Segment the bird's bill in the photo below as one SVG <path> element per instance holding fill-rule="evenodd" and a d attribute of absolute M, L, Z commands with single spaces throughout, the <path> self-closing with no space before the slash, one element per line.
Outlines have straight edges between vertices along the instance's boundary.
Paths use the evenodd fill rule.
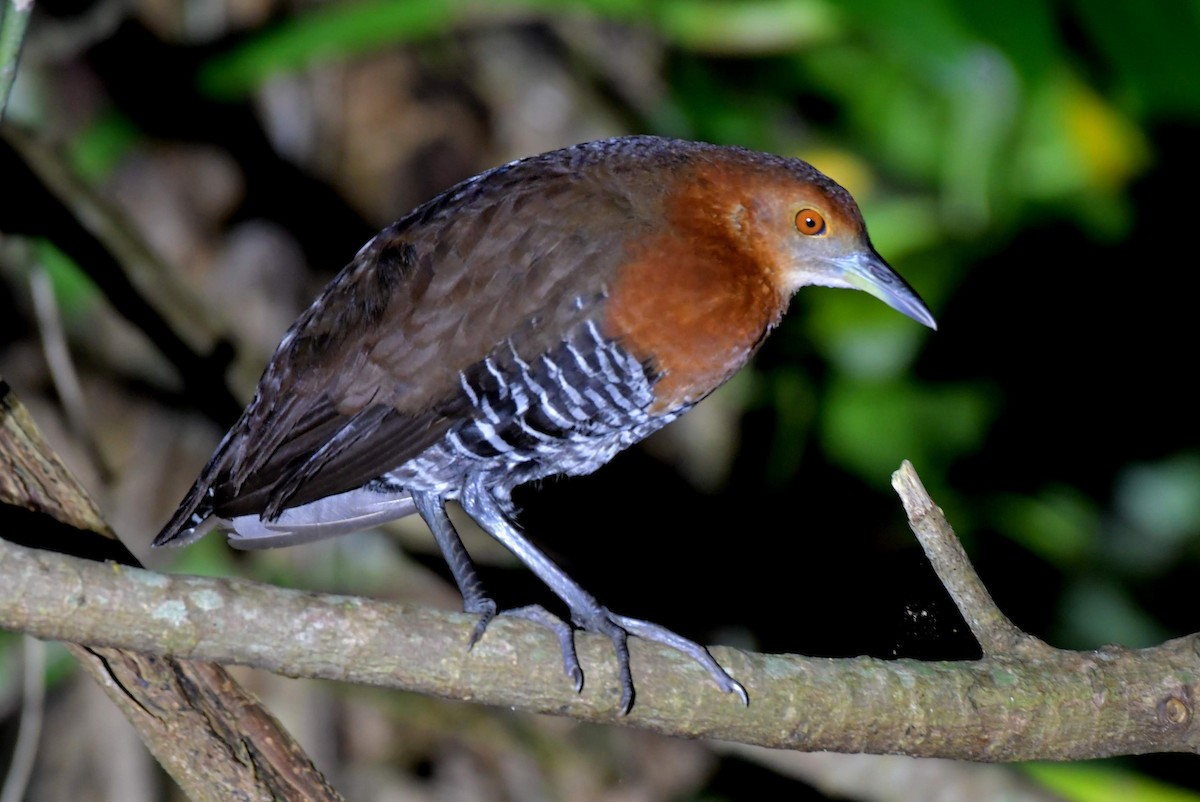
<path fill-rule="evenodd" d="M 937 330 L 936 321 L 916 291 L 877 254 L 873 251 L 857 254 L 855 258 L 841 263 L 844 270 L 843 278 L 849 286 L 867 292 L 908 317 L 932 329 Z"/>

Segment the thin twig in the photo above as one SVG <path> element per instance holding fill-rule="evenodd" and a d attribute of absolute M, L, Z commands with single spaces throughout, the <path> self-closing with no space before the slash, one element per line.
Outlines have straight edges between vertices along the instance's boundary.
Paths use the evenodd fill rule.
<path fill-rule="evenodd" d="M 43 349 L 50 375 L 63 407 L 70 430 L 86 449 L 90 458 L 104 480 L 111 479 L 111 469 L 104 457 L 95 438 L 83 392 L 66 340 L 58 305 L 48 271 L 44 265 L 36 264 L 30 276 L 31 297 L 41 337 Z"/>
<path fill-rule="evenodd" d="M 900 497 L 908 516 L 909 524 L 938 576 L 955 603 L 985 655 L 994 656 L 1055 650 L 1019 629 L 998 607 L 975 571 L 966 553 L 941 509 L 933 502 L 911 463 L 906 459 L 892 477 L 892 485 Z"/>

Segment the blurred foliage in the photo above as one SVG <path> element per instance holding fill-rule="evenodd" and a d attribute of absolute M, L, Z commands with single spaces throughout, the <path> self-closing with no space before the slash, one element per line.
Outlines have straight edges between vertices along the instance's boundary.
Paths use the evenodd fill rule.
<path fill-rule="evenodd" d="M 1024 770 L 1052 790 L 1065 798 L 1079 802 L 1125 802 L 1132 799 L 1141 802 L 1196 802 L 1200 795 L 1159 782 L 1124 772 L 1099 762 L 1067 766 L 1041 763 L 1027 765 Z"/>
<path fill-rule="evenodd" d="M 20 51 L 31 10 L 31 4 L 12 2 L 0 3 L 0 119 L 3 119 L 17 72 Z"/>
<path fill-rule="evenodd" d="M 83 308 L 96 301 L 98 296 L 97 288 L 88 276 L 73 259 L 49 241 L 44 239 L 36 241 L 33 256 L 37 263 L 44 266 L 51 280 L 56 300 L 65 316 L 71 316 L 79 314 Z"/>
<path fill-rule="evenodd" d="M 689 49 L 739 53 L 797 47 L 830 32 L 832 10 L 826 3 L 801 0 L 763 0 L 735 3 L 718 0 L 664 0 L 645 4 L 632 0 L 510 0 L 491 4 L 476 0 L 375 0 L 367 2 L 328 5 L 294 17 L 226 54 L 212 60 L 201 73 L 202 87 L 218 97 L 233 97 L 261 85 L 273 75 L 302 67 L 317 59 L 352 56 L 473 25 L 489 25 L 540 16 L 594 15 L 602 19 L 649 26 L 667 41 Z"/>
<path fill-rule="evenodd" d="M 643 131 L 735 144 L 804 157 L 850 188 L 862 206 L 876 246 L 923 295 L 944 327 L 932 334 L 862 294 L 806 291 L 761 355 L 747 393 L 742 449 L 737 471 L 693 471 L 694 475 L 730 475 L 731 517 L 703 519 L 712 508 L 688 499 L 660 528 L 702 524 L 739 538 L 756 510 L 865 492 L 884 512 L 860 504 L 867 536 L 780 538 L 778 566 L 746 567 L 752 587 L 720 608 L 743 623 L 771 604 L 760 588 L 788 586 L 797 594 L 858 560 L 865 541 L 883 549 L 875 585 L 884 587 L 903 524 L 886 494 L 888 474 L 905 458 L 913 461 L 966 540 L 983 548 L 996 575 L 1010 573 L 1011 587 L 994 589 L 1004 604 L 1028 604 L 1017 620 L 1035 620 L 1059 645 L 1091 648 L 1109 640 L 1139 646 L 1199 627 L 1185 609 L 1200 557 L 1200 442 L 1193 417 L 1167 423 L 1167 437 L 1119 451 L 1113 430 L 1155 418 L 1170 400 L 1155 383 L 1195 372 L 1191 339 L 1156 334 L 1160 310 L 1127 308 L 1120 286 L 1154 280 L 1172 294 L 1178 271 L 1195 271 L 1186 231 L 1167 229 L 1140 207 L 1176 175 L 1184 199 L 1197 161 L 1161 164 L 1167 132 L 1177 129 L 1194 143 L 1200 121 L 1200 2 L 1164 0 L 1133 7 L 1110 0 L 986 3 L 969 0 L 758 0 L 752 3 L 705 0 L 368 1 L 278 7 L 192 52 L 196 95 L 235 105 L 250 99 L 262 115 L 290 84 L 337 64 L 358 64 L 400 48 L 433 63 L 442 88 L 471 81 L 461 42 L 494 31 L 550 31 L 567 73 L 592 88 L 579 94 L 617 119 Z M 66 138 L 71 161 L 79 173 L 99 183 L 156 140 L 120 104 L 102 104 Z M 1030 767 L 1034 776 L 1069 799 L 1193 799 L 1135 775 L 1124 764 Z M 87 303 L 96 290 L 61 249 L 40 240 L 36 250 L 68 309 Z M 316 558 L 307 582 L 341 587 L 357 571 L 378 588 L 386 582 L 383 558 L 367 547 L 361 564 Z M 1088 333 L 1120 329 L 1131 351 L 1093 362 L 1082 350 L 1054 356 L 1082 328 Z M 183 570 L 221 574 L 240 566 L 214 538 L 185 552 Z M 661 56 L 644 60 L 655 72 L 630 91 L 615 77 L 635 59 L 618 52 L 625 41 L 652 41 Z M 258 564 L 271 579 L 297 585 L 296 564 L 271 555 Z M 1072 393 L 1063 403 L 1075 417 L 1048 422 L 1037 415 L 1056 392 Z M 616 45 L 575 52 L 580 28 L 609 33 Z M 1150 377 L 1110 408 L 1110 398 L 1138 365 Z M 1093 432 L 1087 448 L 1065 448 L 1059 434 L 1078 427 Z M 790 608 L 757 625 L 777 630 L 795 622 Z M 800 523 L 819 533 L 844 522 L 831 515 Z M 512 110 L 488 107 L 487 124 L 502 128 Z M 868 592 L 860 603 L 873 621 L 882 602 Z M 1078 388 L 1062 377 L 1100 363 Z M 625 583 L 653 594 L 658 575 Z M 654 473 L 646 482 L 668 499 L 668 484 Z M 34 123 L 54 105 L 42 102 L 27 109 Z M 805 627 L 854 628 L 831 618 Z M 1041 297 L 1052 298 L 1051 315 L 1037 317 Z M 628 493 L 627 484 L 615 479 L 609 498 Z M 1075 242 L 1065 257 L 1045 244 Z M 1167 577 L 1186 588 L 1164 597 Z M 584 552 L 579 564 L 612 565 Z M 817 591 L 794 607 L 815 605 Z"/>
<path fill-rule="evenodd" d="M 141 139 L 142 134 L 133 123 L 112 109 L 96 117 L 89 125 L 70 141 L 69 157 L 73 167 L 82 177 L 97 180 L 110 173 Z"/>

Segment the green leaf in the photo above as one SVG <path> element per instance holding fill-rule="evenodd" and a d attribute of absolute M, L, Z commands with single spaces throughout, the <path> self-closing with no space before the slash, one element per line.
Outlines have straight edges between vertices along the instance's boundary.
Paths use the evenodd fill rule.
<path fill-rule="evenodd" d="M 1061 625 L 1056 639 L 1066 648 L 1093 649 L 1108 643 L 1117 643 L 1130 648 L 1148 647 L 1165 641 L 1171 635 L 1137 605 L 1125 589 L 1115 581 L 1097 578 L 1081 578 L 1072 582 L 1063 593 L 1060 604 Z"/>
<path fill-rule="evenodd" d="M 831 6 L 820 0 L 757 0 L 753 2 L 729 2 L 725 0 L 668 0 L 650 5 L 630 0 L 511 0 L 489 3 L 478 0 L 364 0 L 360 2 L 323 5 L 281 22 L 231 51 L 213 59 L 200 70 L 201 90 L 220 98 L 240 97 L 275 75 L 297 70 L 320 59 L 350 56 L 398 43 L 417 41 L 468 25 L 499 22 L 506 19 L 563 17 L 583 13 L 607 19 L 652 27 L 667 41 L 685 49 L 738 54 L 787 51 L 831 36 L 837 29 Z"/>
<path fill-rule="evenodd" d="M 1102 525 L 1101 516 L 1093 501 L 1075 489 L 1067 487 L 1056 487 L 1044 491 L 1036 497 L 1013 495 L 1001 495 L 993 504 L 990 517 L 994 526 L 1008 537 L 1061 569 L 1076 567 L 1096 553 Z"/>
<path fill-rule="evenodd" d="M 99 116 L 70 142 L 68 156 L 72 166 L 81 177 L 89 181 L 97 181 L 107 176 L 125 154 L 141 140 L 141 132 L 129 119 L 110 109 Z"/>
<path fill-rule="evenodd" d="M 742 2 L 729 2 L 725 0 L 676 0 L 646 7 L 655 10 L 654 22 L 660 33 L 669 41 L 679 46 L 704 52 L 744 54 L 788 51 L 827 39 L 839 30 L 833 9 L 828 3 L 817 0 L 758 0 Z"/>
<path fill-rule="evenodd" d="M 365 2 L 336 3 L 318 7 L 271 27 L 230 52 L 213 59 L 202 68 L 199 77 L 201 90 L 220 98 L 238 97 L 277 74 L 294 71 L 314 61 L 370 51 L 392 43 L 417 40 L 450 29 L 470 5 L 461 1 L 425 0 L 398 2 L 391 0 L 369 0 Z"/>
<path fill-rule="evenodd" d="M 1119 477 L 1116 489 L 1116 504 L 1119 514 L 1139 529 L 1144 535 L 1170 545 L 1178 544 L 1195 538 L 1200 532 L 1200 454 L 1185 453 L 1158 463 L 1128 466 Z"/>
<path fill-rule="evenodd" d="M 905 458 L 921 466 L 943 465 L 953 458 L 975 449 L 982 441 L 995 407 L 981 387 L 966 385 L 917 386 L 903 380 L 865 381 L 837 376 L 831 383 L 822 405 L 820 431 L 825 449 L 831 457 L 872 484 L 880 484 Z"/>
<path fill-rule="evenodd" d="M 48 240 L 38 238 L 35 242 L 35 255 L 38 262 L 45 267 L 50 278 L 56 300 L 63 317 L 68 319 L 81 313 L 100 292 L 92 281 L 73 259 Z"/>
<path fill-rule="evenodd" d="M 1025 763 L 1021 768 L 1049 790 L 1075 802 L 1128 802 L 1133 799 L 1139 802 L 1200 802 L 1200 794 L 1148 778 L 1132 771 L 1113 766 L 1110 762 L 1095 762 L 1082 763 Z"/>

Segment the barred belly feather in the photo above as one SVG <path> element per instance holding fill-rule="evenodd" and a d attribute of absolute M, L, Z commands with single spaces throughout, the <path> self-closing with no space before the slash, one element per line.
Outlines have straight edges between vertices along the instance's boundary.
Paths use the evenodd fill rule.
<path fill-rule="evenodd" d="M 496 495 L 507 501 L 513 487 L 554 474 L 580 475 L 593 472 L 616 454 L 676 419 L 686 408 L 658 414 L 647 412 L 653 403 L 657 373 L 602 334 L 593 320 L 581 322 L 552 352 L 523 356 L 509 338 L 478 364 L 460 374 L 460 388 L 473 413 L 450 428 L 444 438 L 417 457 L 381 477 L 382 486 L 431 492 L 456 500 L 468 473 L 481 473 Z"/>

